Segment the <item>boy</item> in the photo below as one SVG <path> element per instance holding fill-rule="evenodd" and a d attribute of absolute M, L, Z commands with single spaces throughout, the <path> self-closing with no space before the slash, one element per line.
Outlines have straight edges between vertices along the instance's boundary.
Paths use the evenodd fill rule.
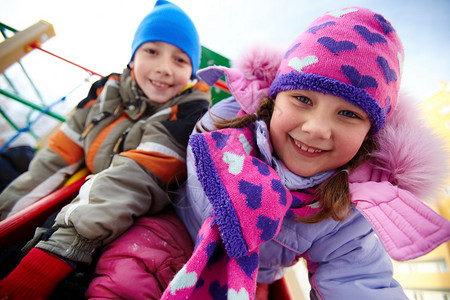
<path fill-rule="evenodd" d="M 177 6 L 167 1 L 158 0 L 153 10 L 143 19 L 136 32 L 132 45 L 132 56 L 129 64 L 122 74 L 112 74 L 94 83 L 86 99 L 81 101 L 73 115 L 49 141 L 48 147 L 41 150 L 31 164 L 29 171 L 18 178 L 0 195 L 0 220 L 14 213 L 57 188 L 69 174 L 73 173 L 84 163 L 93 175 L 81 188 L 78 196 L 58 213 L 53 228 L 35 236 L 30 246 L 34 246 L 21 262 L 0 284 L 0 297 L 39 299 L 48 298 L 56 285 L 74 269 L 77 263 L 91 263 L 93 251 L 102 246 L 108 244 L 129 228 L 137 217 L 161 212 L 170 203 L 167 189 L 185 178 L 185 150 L 190 132 L 198 119 L 210 106 L 209 94 L 196 89 L 194 75 L 199 66 L 200 45 L 196 29 L 189 17 Z"/>

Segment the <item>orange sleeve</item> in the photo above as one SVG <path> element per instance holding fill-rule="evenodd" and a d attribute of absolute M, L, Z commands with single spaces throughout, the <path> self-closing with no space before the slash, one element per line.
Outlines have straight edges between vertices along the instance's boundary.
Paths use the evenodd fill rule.
<path fill-rule="evenodd" d="M 69 165 L 73 164 L 79 161 L 84 155 L 83 148 L 81 147 L 70 139 L 59 129 L 56 133 L 49 138 L 48 147 L 64 159 L 65 162 Z"/>
<path fill-rule="evenodd" d="M 128 157 L 132 159 L 144 167 L 151 171 L 167 184 L 173 183 L 180 179 L 180 177 L 185 178 L 186 174 L 186 166 L 184 162 L 174 157 L 166 155 L 156 152 L 150 152 L 139 150 L 131 150 L 126 152 L 122 152 L 121 155 Z"/>

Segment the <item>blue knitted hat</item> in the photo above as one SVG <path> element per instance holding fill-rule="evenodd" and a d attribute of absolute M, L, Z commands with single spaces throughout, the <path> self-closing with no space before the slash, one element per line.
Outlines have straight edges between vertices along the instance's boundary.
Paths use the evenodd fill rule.
<path fill-rule="evenodd" d="M 153 41 L 157 41 L 169 43 L 183 50 L 190 58 L 192 66 L 192 75 L 194 76 L 199 66 L 201 51 L 198 33 L 192 21 L 184 11 L 176 5 L 168 1 L 162 0 L 158 0 L 153 9 L 141 22 L 136 31 L 134 39 L 132 43 L 132 54 L 130 63 L 133 59 L 136 51 L 142 44 Z"/>

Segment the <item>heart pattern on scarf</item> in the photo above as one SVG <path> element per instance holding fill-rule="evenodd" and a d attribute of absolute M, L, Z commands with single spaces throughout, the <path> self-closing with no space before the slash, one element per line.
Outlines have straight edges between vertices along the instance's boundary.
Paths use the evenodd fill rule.
<path fill-rule="evenodd" d="M 262 230 L 262 232 L 260 235 L 261 240 L 264 241 L 268 241 L 272 239 L 275 235 L 277 231 L 279 223 L 280 220 L 274 220 L 270 218 L 263 215 L 262 215 L 258 217 L 257 226 L 257 228 Z"/>
<path fill-rule="evenodd" d="M 246 195 L 246 202 L 245 202 L 248 207 L 254 210 L 260 207 L 261 207 L 262 200 L 261 202 L 262 194 L 262 186 L 259 186 L 248 182 L 240 179 L 239 184 L 239 192 L 242 194 Z"/>
<path fill-rule="evenodd" d="M 257 253 L 253 252 L 250 256 L 244 256 L 237 258 L 237 263 L 247 276 L 251 279 L 253 279 L 251 275 L 252 275 L 255 270 L 257 269 L 259 262 L 259 257 Z"/>
<path fill-rule="evenodd" d="M 253 165 L 257 167 L 259 175 L 260 174 L 266 176 L 270 175 L 270 171 L 269 166 L 258 159 L 254 157 L 253 156 L 252 161 Z"/>
<path fill-rule="evenodd" d="M 238 292 L 232 288 L 228 290 L 228 299 L 233 300 L 248 300 L 250 299 L 248 291 L 244 288 L 241 288 Z"/>
<path fill-rule="evenodd" d="M 230 136 L 231 135 L 226 135 L 219 132 L 213 132 L 211 136 L 216 142 L 216 147 L 219 149 L 223 149 L 227 143 Z"/>
<path fill-rule="evenodd" d="M 177 291 L 183 289 L 192 287 L 196 285 L 198 276 L 196 272 L 187 272 L 186 269 L 186 265 L 184 265 L 182 269 L 177 273 L 172 281 L 171 280 L 170 287 L 170 292 L 172 295 L 176 295 Z"/>
<path fill-rule="evenodd" d="M 280 194 L 279 203 L 285 206 L 287 203 L 287 195 L 286 190 L 283 184 L 278 180 L 272 179 L 271 183 L 272 189 Z"/>
<path fill-rule="evenodd" d="M 243 168 L 244 160 L 244 156 L 237 155 L 233 153 L 227 152 L 226 151 L 223 155 L 223 161 L 229 165 L 229 169 L 228 169 L 230 173 L 236 175 L 241 173 Z"/>
<path fill-rule="evenodd" d="M 241 134 L 240 136 L 239 134 L 239 140 L 241 143 L 245 152 L 248 154 L 253 150 L 253 148 L 245 136 L 246 135 Z"/>
<path fill-rule="evenodd" d="M 227 285 L 225 284 L 222 286 L 221 286 L 219 281 L 215 281 L 211 283 L 209 290 L 209 292 L 212 297 L 212 299 L 226 299 L 227 297 Z"/>

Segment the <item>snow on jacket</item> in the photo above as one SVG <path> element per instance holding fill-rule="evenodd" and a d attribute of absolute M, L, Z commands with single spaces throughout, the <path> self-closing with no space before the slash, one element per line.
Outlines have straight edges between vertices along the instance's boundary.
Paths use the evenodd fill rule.
<path fill-rule="evenodd" d="M 401 287 L 392 277 L 392 265 L 386 250 L 394 259 L 401 260 L 411 259 L 429 252 L 438 245 L 450 239 L 450 223 L 436 214 L 416 198 L 434 194 L 442 182 L 444 171 L 442 166 L 447 156 L 442 150 L 440 141 L 420 121 L 412 103 L 405 103 L 406 99 L 401 99 L 397 112 L 389 120 L 377 137 L 381 147 L 371 162 L 367 162 L 350 174 L 350 188 L 353 203 L 352 212 L 342 223 L 331 219 L 315 224 L 299 223 L 289 214 L 285 217 L 278 235 L 260 247 L 258 282 L 271 282 L 281 277 L 286 267 L 294 264 L 301 256 L 307 260 L 312 288 L 311 299 L 406 299 Z M 250 79 L 239 71 L 222 68 L 213 68 L 216 77 L 226 75 L 228 85 L 237 99 L 233 98 L 220 102 L 212 108 L 212 113 L 226 118 L 234 116 L 241 110 L 247 113 L 254 113 L 255 107 L 252 95 L 263 95 L 270 84 L 266 83 L 267 75 L 261 80 Z M 197 178 L 192 153 L 187 153 L 188 181 L 177 206 L 177 212 L 185 224 L 194 240 L 201 225 L 210 216 L 211 206 Z M 210 128 L 211 117 L 206 115 L 200 122 Z M 208 83 L 208 78 L 200 75 Z"/>
<path fill-rule="evenodd" d="M 189 135 L 196 122 L 207 109 L 210 103 L 208 94 L 195 88 L 189 88 L 164 104 L 153 103 L 147 99 L 132 78 L 129 70 L 125 69 L 122 74 L 112 74 L 93 84 L 87 98 L 80 103 L 73 114 L 49 140 L 48 146 L 38 152 L 28 171 L 15 180 L 0 196 L 0 210 L 2 218 L 27 206 L 56 189 L 84 163 L 93 175 L 81 188 L 78 196 L 61 210 L 56 219 L 57 230 L 48 241 L 41 241 L 37 246 L 71 260 L 89 262 L 93 249 L 110 242 L 130 227 L 136 217 L 160 211 L 169 203 L 168 188 L 184 179 L 186 175 L 185 153 Z"/>
<path fill-rule="evenodd" d="M 172 210 L 157 215 L 138 219 L 132 227 L 117 239 L 103 249 L 101 257 L 96 266 L 95 275 L 85 295 L 89 299 L 160 299 L 163 292 L 178 270 L 182 268 L 190 256 L 193 250 L 193 245 L 183 224 Z"/>

